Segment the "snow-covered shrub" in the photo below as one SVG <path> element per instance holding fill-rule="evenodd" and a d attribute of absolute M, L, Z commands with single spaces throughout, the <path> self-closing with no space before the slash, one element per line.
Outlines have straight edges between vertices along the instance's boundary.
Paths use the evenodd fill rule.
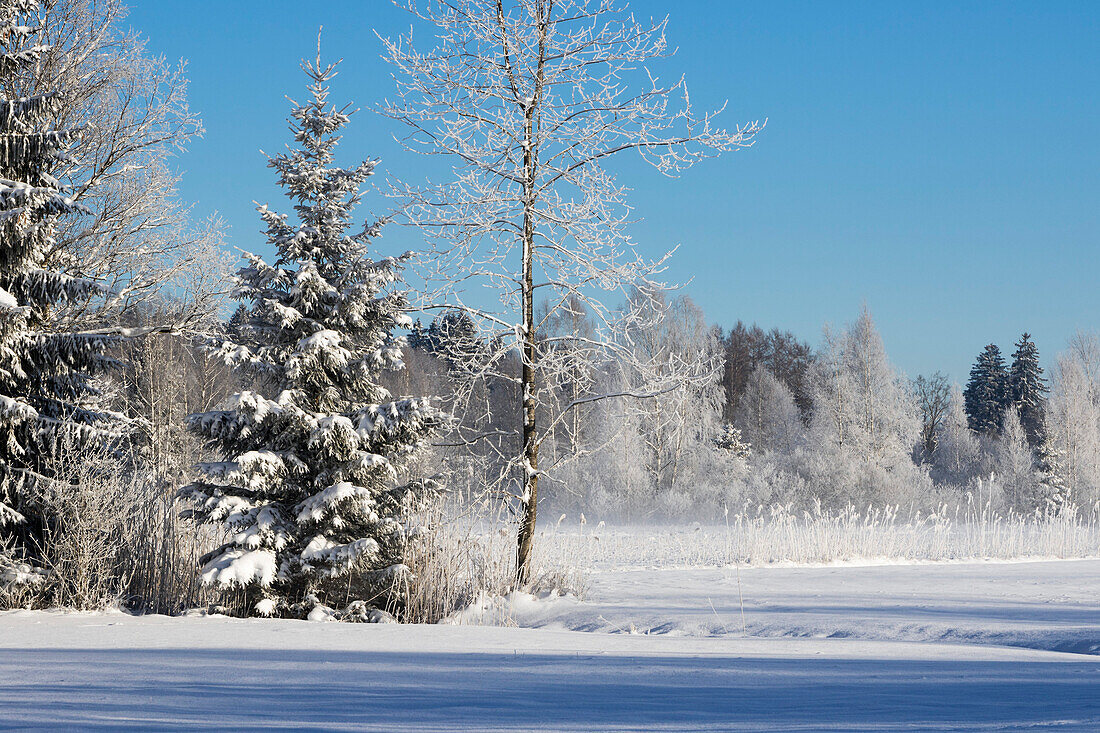
<path fill-rule="evenodd" d="M 324 66 L 318 61 L 302 65 L 310 80 L 311 100 L 293 108 L 290 127 L 298 147 L 268 160 L 294 204 L 297 222 L 262 205 L 259 210 L 276 257 L 273 263 L 247 253 L 248 265 L 239 271 L 234 297 L 243 303 L 234 320 L 235 336 L 218 349 L 227 362 L 256 379 L 257 388 L 234 395 L 219 409 L 191 416 L 188 424 L 222 460 L 200 464 L 200 478 L 182 490 L 195 520 L 224 528 L 229 539 L 202 559 L 202 579 L 211 586 L 243 588 L 248 614 L 306 617 L 317 608 L 346 609 L 340 616 L 356 620 L 368 617 L 363 608 L 399 609 L 409 579 L 405 556 L 412 534 L 405 520 L 428 488 L 427 482 L 411 480 L 402 470 L 443 418 L 426 398 L 393 398 L 378 382 L 382 371 L 401 369 L 403 340 L 393 329 L 411 327 L 405 294 L 397 290 L 403 258 L 371 259 L 368 247 L 381 231 L 378 223 L 351 232 L 353 211 L 376 164 L 370 160 L 351 168 L 333 167 L 334 151 L 349 116 L 328 104 L 328 83 L 336 74 L 335 65 Z"/>
<path fill-rule="evenodd" d="M 37 599 L 41 597 L 43 589 L 50 578 L 50 573 L 46 569 L 32 565 L 19 558 L 22 553 L 15 550 L 14 541 L 10 539 L 0 544 L 0 609 L 25 608 L 35 608 Z"/>
<path fill-rule="evenodd" d="M 731 424 L 723 424 L 714 440 L 715 447 L 734 460 L 743 462 L 748 460 L 752 452 L 751 444 L 743 438 L 741 430 Z"/>
<path fill-rule="evenodd" d="M 133 510 L 127 519 L 125 547 L 122 557 L 126 583 L 123 593 L 123 602 L 128 609 L 138 612 L 172 614 L 221 600 L 218 591 L 202 585 L 194 570 L 203 554 L 220 541 L 219 532 L 211 527 L 198 527 L 180 517 L 174 490 L 168 490 L 158 481 L 136 480 L 129 483 L 135 497 Z"/>

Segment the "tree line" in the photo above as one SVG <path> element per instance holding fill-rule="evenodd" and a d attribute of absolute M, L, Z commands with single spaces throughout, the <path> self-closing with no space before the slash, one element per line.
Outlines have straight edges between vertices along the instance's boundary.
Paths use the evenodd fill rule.
<path fill-rule="evenodd" d="M 1045 378 L 1035 343 L 1024 333 L 1009 366 L 996 357 L 996 347 L 987 347 L 979 357 L 964 391 L 941 373 L 909 379 L 891 364 L 870 312 L 865 308 L 852 324 L 840 330 L 826 328 L 816 349 L 788 332 L 738 324 L 728 331 L 708 326 L 704 314 L 686 295 L 664 301 L 635 294 L 623 308 L 649 308 L 661 314 L 633 348 L 709 364 L 702 376 L 644 400 L 596 402 L 578 409 L 576 427 L 556 433 L 542 447 L 556 467 L 545 501 L 556 511 L 582 511 L 617 520 L 713 519 L 747 504 L 778 504 L 839 510 L 848 506 L 899 505 L 930 510 L 972 501 L 1002 512 L 1057 512 L 1069 506 L 1090 506 L 1099 498 L 1100 476 L 1088 460 L 1100 421 L 1096 374 L 1096 339 L 1080 334 L 1058 359 L 1052 384 Z M 452 346 L 447 343 L 448 326 L 463 321 L 454 311 L 415 331 L 412 343 L 424 373 L 434 375 L 423 388 L 442 395 L 446 379 L 462 379 L 459 354 L 478 350 L 468 327 Z M 632 378 L 621 362 L 583 364 L 583 373 L 558 384 L 555 400 L 572 403 L 577 382 L 593 395 L 622 391 Z M 571 327 L 580 334 L 592 327 L 582 311 Z M 568 340 L 553 347 L 565 351 Z"/>

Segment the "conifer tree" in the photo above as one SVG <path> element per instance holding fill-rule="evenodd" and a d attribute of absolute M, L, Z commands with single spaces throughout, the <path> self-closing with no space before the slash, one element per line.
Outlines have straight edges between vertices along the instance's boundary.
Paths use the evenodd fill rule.
<path fill-rule="evenodd" d="M 376 609 L 401 602 L 396 583 L 407 571 L 402 562 L 410 531 L 401 518 L 426 484 L 399 480 L 400 468 L 440 423 L 440 413 L 423 398 L 394 399 L 377 383 L 380 371 L 402 368 L 402 340 L 392 329 L 411 327 L 405 294 L 394 290 L 404 258 L 371 259 L 367 248 L 379 232 L 379 223 L 349 234 L 362 186 L 377 164 L 370 160 L 351 168 L 334 167 L 334 152 L 349 115 L 328 104 L 328 84 L 336 74 L 336 64 L 323 66 L 319 59 L 301 66 L 309 78 L 310 102 L 295 105 L 289 123 L 297 147 L 268 160 L 294 206 L 297 222 L 262 205 L 258 208 L 277 258 L 270 264 L 255 254 L 245 254 L 249 264 L 238 272 L 235 296 L 244 306 L 237 316 L 236 338 L 219 349 L 228 362 L 254 375 L 263 392 L 247 391 L 234 395 L 224 409 L 190 416 L 189 427 L 222 455 L 223 461 L 200 465 L 201 478 L 181 492 L 194 503 L 193 519 L 226 527 L 230 541 L 202 558 L 202 578 L 209 584 L 245 587 L 250 613 L 299 617 L 345 606 L 340 617 L 363 620 L 380 618 Z"/>
<path fill-rule="evenodd" d="M 0 0 L 0 87 L 7 99 L 0 99 L 0 539 L 14 538 L 17 552 L 32 561 L 50 512 L 40 500 L 56 479 L 51 471 L 62 448 L 69 456 L 117 433 L 118 415 L 99 408 L 95 377 L 113 364 L 105 353 L 117 337 L 105 332 L 74 332 L 69 326 L 65 307 L 83 302 L 100 291 L 95 283 L 44 266 L 60 219 L 83 211 L 64 192 L 54 173 L 65 162 L 65 150 L 75 137 L 71 131 L 57 128 L 60 91 L 32 95 L 20 92 L 32 86 L 36 62 L 49 49 L 34 42 L 42 30 L 38 0 Z"/>
<path fill-rule="evenodd" d="M 1055 511 L 1062 509 L 1070 503 L 1070 487 L 1065 477 L 1064 466 L 1064 453 L 1057 448 L 1049 438 L 1044 438 L 1043 442 L 1038 445 L 1035 450 L 1035 464 L 1039 479 L 1039 495 L 1037 499 L 1042 508 Z"/>
<path fill-rule="evenodd" d="M 413 348 L 421 348 L 429 353 L 437 355 L 446 360 L 449 366 L 453 367 L 458 363 L 472 358 L 482 347 L 479 337 L 476 324 L 466 311 L 453 309 L 434 319 L 426 329 L 419 320 L 414 323 L 407 338 L 408 345 Z"/>
<path fill-rule="evenodd" d="M 1033 450 L 1037 450 L 1045 440 L 1044 430 L 1045 396 L 1049 390 L 1040 365 L 1038 351 L 1029 334 L 1024 333 L 1017 344 L 1007 381 L 1007 396 L 1011 405 L 1017 409 L 1030 446 Z"/>
<path fill-rule="evenodd" d="M 1005 411 L 1008 405 L 1007 392 L 1007 383 L 1008 377 L 1000 350 L 995 344 L 988 344 L 979 356 L 970 373 L 970 378 L 964 392 L 964 403 L 970 429 L 978 433 L 990 436 L 998 434 L 1002 429 Z"/>
<path fill-rule="evenodd" d="M 715 446 L 721 451 L 743 462 L 750 458 L 752 451 L 751 445 L 743 439 L 741 430 L 731 424 L 727 423 L 722 426 L 714 440 Z"/>

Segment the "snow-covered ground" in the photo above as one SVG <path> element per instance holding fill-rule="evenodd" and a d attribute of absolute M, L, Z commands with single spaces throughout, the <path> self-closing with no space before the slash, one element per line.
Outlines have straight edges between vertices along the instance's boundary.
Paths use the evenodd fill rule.
<path fill-rule="evenodd" d="M 594 573 L 588 599 L 516 597 L 469 610 L 463 620 L 503 625 L 379 626 L 276 621 L 16 612 L 0 615 L 0 728 L 248 730 L 696 730 L 1100 730 L 1100 559 L 1050 562 L 843 566 L 800 568 L 610 570 Z"/>
<path fill-rule="evenodd" d="M 570 597 L 534 599 L 524 595 L 466 610 L 461 621 L 609 633 L 715 637 L 859 639 L 869 641 L 952 642 L 1020 647 L 1100 655 L 1100 560 L 874 565 L 847 564 L 818 567 L 620 570 L 593 574 L 593 590 L 584 603 Z"/>

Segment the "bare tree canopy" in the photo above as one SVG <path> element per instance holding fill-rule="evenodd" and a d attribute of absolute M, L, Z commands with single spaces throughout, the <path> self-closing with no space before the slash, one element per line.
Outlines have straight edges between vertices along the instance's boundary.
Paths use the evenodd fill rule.
<path fill-rule="evenodd" d="M 58 173 L 67 193 L 88 215 L 61 219 L 48 264 L 99 283 L 108 297 L 89 300 L 72 309 L 69 317 L 87 327 L 133 320 L 133 308 L 170 293 L 189 306 L 173 315 L 175 319 L 194 319 L 216 310 L 222 287 L 209 287 L 225 271 L 220 221 L 192 221 L 190 208 L 177 197 L 178 176 L 170 167 L 171 158 L 203 131 L 199 118 L 188 106 L 185 65 L 148 54 L 145 39 L 124 25 L 128 11 L 121 0 L 63 0 L 41 4 L 42 30 L 37 41 L 47 46 L 32 77 L 18 80 L 20 95 L 58 89 L 58 124 L 77 133 Z"/>
<path fill-rule="evenodd" d="M 928 377 L 920 375 L 913 381 L 911 387 L 921 416 L 921 433 L 920 446 L 922 453 L 922 459 L 930 459 L 938 448 L 940 433 L 949 411 L 951 403 L 951 385 L 945 374 L 937 372 Z"/>
<path fill-rule="evenodd" d="M 412 35 L 383 40 L 398 81 L 397 97 L 383 105 L 382 112 L 410 128 L 404 143 L 411 151 L 447 156 L 454 166 L 454 180 L 434 187 L 404 187 L 409 219 L 435 236 L 434 303 L 464 306 L 499 345 L 489 363 L 502 363 L 514 350 L 520 352 L 519 387 L 523 447 L 514 464 L 522 475 L 518 497 L 522 511 L 517 570 L 520 583 L 528 579 L 537 508 L 540 440 L 547 434 L 537 425 L 545 373 L 558 351 L 539 347 L 539 333 L 558 311 L 580 300 L 598 324 L 597 334 L 585 340 L 571 334 L 565 337 L 570 345 L 583 344 L 590 354 L 616 348 L 622 311 L 597 299 L 597 292 L 617 292 L 624 298 L 633 285 L 653 286 L 665 260 L 647 261 L 636 254 L 626 228 L 630 215 L 625 188 L 604 165 L 615 154 L 633 151 L 662 173 L 673 176 L 703 158 L 749 146 L 763 125 L 754 121 L 729 130 L 716 125 L 714 113 L 696 113 L 683 78 L 663 83 L 648 66 L 672 54 L 665 34 L 667 19 L 639 23 L 624 3 L 611 0 L 407 0 L 402 5 L 433 29 L 431 48 L 415 45 Z M 489 286 L 499 297 L 500 307 L 487 307 L 469 297 L 474 286 Z M 536 298 L 549 303 L 541 319 L 536 319 Z"/>

